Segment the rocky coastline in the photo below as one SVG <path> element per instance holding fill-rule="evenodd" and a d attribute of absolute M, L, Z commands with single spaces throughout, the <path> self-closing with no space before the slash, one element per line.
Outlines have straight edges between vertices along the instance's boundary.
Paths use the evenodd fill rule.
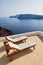
<path fill-rule="evenodd" d="M 12 31 L 2 27 L 0 27 L 0 37 L 9 36 L 10 35 L 14 35 L 14 33 Z"/>

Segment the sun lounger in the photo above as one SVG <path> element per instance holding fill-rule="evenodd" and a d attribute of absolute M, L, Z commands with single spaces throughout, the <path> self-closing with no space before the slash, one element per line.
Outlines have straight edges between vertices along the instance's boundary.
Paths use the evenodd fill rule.
<path fill-rule="evenodd" d="M 13 42 L 9 41 L 8 42 L 4 42 L 5 47 L 6 47 L 7 56 L 11 62 L 12 59 L 11 58 L 12 53 L 13 54 L 19 52 L 28 48 L 34 47 L 33 48 L 35 49 L 36 42 L 34 41 L 26 42 L 18 44 L 14 44 Z M 13 53 L 8 52 L 12 49 L 13 51 Z"/>
<path fill-rule="evenodd" d="M 32 41 L 28 42 L 26 42 L 16 45 L 18 44 L 13 44 L 12 42 L 8 42 L 8 43 L 11 48 L 15 48 L 16 49 L 21 50 L 25 49 L 29 47 L 34 47 L 36 44 L 36 42 Z"/>
<path fill-rule="evenodd" d="M 6 37 L 7 40 L 14 42 L 18 42 L 24 40 L 28 39 L 27 38 L 27 36 L 23 35 L 25 36 L 22 36 L 15 38 Z"/>

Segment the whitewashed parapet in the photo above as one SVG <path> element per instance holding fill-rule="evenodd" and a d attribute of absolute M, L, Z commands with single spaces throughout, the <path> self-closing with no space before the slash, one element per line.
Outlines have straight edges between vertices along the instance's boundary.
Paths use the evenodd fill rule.
<path fill-rule="evenodd" d="M 42 38 L 43 36 L 43 32 L 40 32 L 39 34 Z"/>
<path fill-rule="evenodd" d="M 0 42 L 4 42 L 5 41 L 5 37 L 0 37 Z"/>
<path fill-rule="evenodd" d="M 19 34 L 13 35 L 8 36 L 10 37 L 14 37 L 14 38 L 25 35 L 28 36 L 38 35 L 42 37 L 43 37 L 43 32 L 41 31 L 35 31 L 33 32 L 28 32 Z M 6 40 L 5 37 L 0 37 L 0 42 L 3 41 L 4 42 Z"/>

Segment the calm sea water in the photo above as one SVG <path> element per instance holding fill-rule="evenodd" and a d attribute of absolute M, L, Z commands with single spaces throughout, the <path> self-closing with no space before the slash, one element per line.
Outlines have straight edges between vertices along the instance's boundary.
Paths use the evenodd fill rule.
<path fill-rule="evenodd" d="M 15 18 L 0 18 L 0 26 L 6 28 L 10 30 L 16 34 L 27 32 L 36 31 L 43 31 L 43 20 L 38 20 L 34 19 L 33 21 L 33 19 L 29 20 L 29 19 L 24 20 L 20 20 Z"/>

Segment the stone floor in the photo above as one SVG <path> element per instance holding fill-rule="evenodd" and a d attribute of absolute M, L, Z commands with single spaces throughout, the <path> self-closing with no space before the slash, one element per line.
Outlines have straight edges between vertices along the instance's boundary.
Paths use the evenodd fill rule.
<path fill-rule="evenodd" d="M 41 37 L 37 36 L 32 36 L 28 37 L 27 41 L 29 41 L 34 40 L 37 44 L 35 50 L 33 50 L 33 48 L 28 49 L 19 53 L 14 55 L 14 60 L 11 62 L 9 62 L 7 56 L 6 55 L 6 51 L 5 51 L 3 42 L 0 42 L 0 65 L 43 65 L 43 39 Z"/>

